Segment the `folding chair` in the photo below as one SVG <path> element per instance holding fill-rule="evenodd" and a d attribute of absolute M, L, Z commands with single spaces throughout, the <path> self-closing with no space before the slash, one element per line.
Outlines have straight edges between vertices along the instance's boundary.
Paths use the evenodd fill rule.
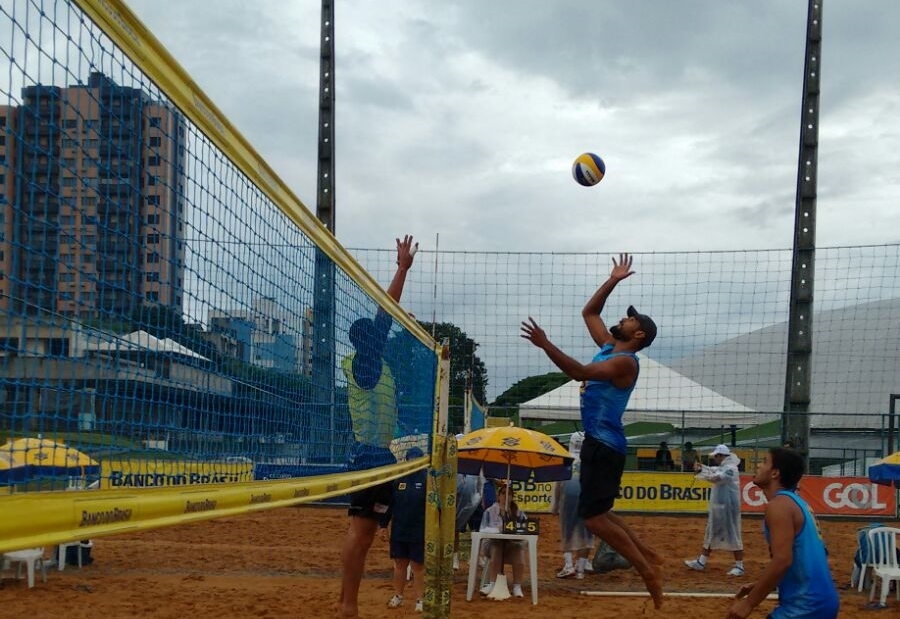
<path fill-rule="evenodd" d="M 897 600 L 900 601 L 900 562 L 897 555 L 898 551 L 897 545 L 900 528 L 888 527 L 878 527 L 868 531 L 869 550 L 873 575 L 869 598 L 870 603 L 874 598 L 877 579 L 881 579 L 879 606 L 885 607 L 890 587 L 890 583 L 895 580 L 898 584 L 897 591 Z"/>

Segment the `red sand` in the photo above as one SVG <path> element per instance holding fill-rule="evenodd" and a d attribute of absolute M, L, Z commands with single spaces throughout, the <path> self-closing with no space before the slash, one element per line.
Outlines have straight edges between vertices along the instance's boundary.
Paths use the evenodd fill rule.
<path fill-rule="evenodd" d="M 120 619 L 193 619 L 334 617 L 339 587 L 339 552 L 347 521 L 343 508 L 302 506 L 142 533 L 94 540 L 94 563 L 80 570 L 68 566 L 64 572 L 50 571 L 47 584 L 39 582 L 30 591 L 23 581 L 11 580 L 8 570 L 0 584 L 0 617 Z M 512 619 L 584 616 L 629 619 L 639 615 L 650 617 L 682 616 L 692 619 L 723 617 L 730 603 L 726 598 L 668 598 L 662 610 L 657 612 L 647 598 L 585 597 L 579 591 L 602 590 L 644 591 L 634 570 L 592 575 L 581 581 L 554 578 L 562 563 L 555 516 L 541 515 L 543 533 L 539 541 L 539 605 L 532 606 L 527 585 L 524 598 L 499 602 L 479 598 L 465 602 L 466 568 L 455 574 L 451 617 L 472 617 L 490 613 L 493 619 Z M 715 552 L 705 574 L 685 569 L 681 559 L 695 557 L 703 538 L 704 517 L 625 516 L 635 530 L 667 557 L 665 591 L 732 592 L 759 573 L 767 556 L 759 518 L 744 518 L 747 576 L 739 580 L 725 575 L 731 564 L 731 553 Z M 862 523 L 854 521 L 820 521 L 829 548 L 832 572 L 841 591 L 841 619 L 900 615 L 900 604 L 889 596 L 889 611 L 865 611 L 866 594 L 840 587 L 848 584 L 856 530 Z M 369 554 L 367 575 L 361 586 L 361 618 L 382 619 L 417 616 L 410 602 L 395 611 L 385 607 L 391 595 L 391 567 L 386 543 L 377 538 Z M 774 600 L 762 604 L 750 617 L 763 618 L 774 605 Z"/>

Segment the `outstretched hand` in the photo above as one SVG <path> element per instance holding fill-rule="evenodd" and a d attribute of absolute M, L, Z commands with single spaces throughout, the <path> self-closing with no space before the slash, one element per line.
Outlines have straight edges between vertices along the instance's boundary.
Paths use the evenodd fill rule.
<path fill-rule="evenodd" d="M 626 253 L 620 253 L 618 263 L 615 257 L 612 258 L 613 266 L 610 277 L 620 281 L 627 278 L 635 272 L 631 270 L 633 262 L 633 257 Z"/>
<path fill-rule="evenodd" d="M 418 243 L 413 241 L 412 235 L 405 235 L 402 242 L 400 238 L 396 238 L 397 252 L 397 258 L 396 263 L 399 268 L 408 270 L 412 266 L 414 256 L 418 250 Z"/>
<path fill-rule="evenodd" d="M 543 348 L 549 341 L 543 329 L 536 323 L 532 317 L 528 317 L 528 321 L 522 321 L 520 330 L 522 338 L 526 339 L 539 348 Z"/>

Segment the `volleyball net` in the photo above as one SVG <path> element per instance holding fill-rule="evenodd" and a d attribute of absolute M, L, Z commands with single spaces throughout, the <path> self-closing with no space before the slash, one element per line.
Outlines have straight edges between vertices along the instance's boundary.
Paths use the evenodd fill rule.
<path fill-rule="evenodd" d="M 3 548 L 83 538 L 119 529 L 162 525 L 338 495 L 424 467 L 435 427 L 438 355 L 432 338 L 402 310 L 303 205 L 124 4 L 114 0 L 12 0 L 0 6 L 0 52 L 7 67 L 0 79 L 0 474 Z M 356 363 L 361 348 L 378 363 Z M 53 492 L 73 488 L 97 488 L 83 493 Z M 368 367 L 367 379 L 355 372 L 354 365 Z"/>

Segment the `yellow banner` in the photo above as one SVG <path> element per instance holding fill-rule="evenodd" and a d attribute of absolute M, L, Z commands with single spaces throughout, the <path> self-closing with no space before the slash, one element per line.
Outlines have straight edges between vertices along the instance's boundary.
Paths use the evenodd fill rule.
<path fill-rule="evenodd" d="M 626 472 L 623 476 L 621 487 L 621 496 L 615 500 L 615 509 L 619 511 L 638 511 L 660 513 L 674 512 L 683 513 L 707 513 L 712 485 L 707 482 L 696 480 L 693 473 L 663 472 L 644 473 L 636 472 Z"/>
<path fill-rule="evenodd" d="M 658 472 L 647 473 L 635 472 L 625 472 L 622 479 L 621 496 L 615 501 L 615 510 L 622 511 L 649 512 L 705 513 L 708 509 L 708 503 L 712 484 L 695 480 L 693 473 L 680 473 Z M 513 492 L 513 498 L 526 513 L 551 513 L 556 482 L 537 483 L 533 482 L 512 481 L 511 485 Z"/>
<path fill-rule="evenodd" d="M 123 460 L 102 460 L 101 465 L 101 489 L 124 489 L 190 486 L 210 484 L 227 484 L 253 481 L 253 463 L 211 462 L 198 462 L 174 460 L 121 459 Z"/>
<path fill-rule="evenodd" d="M 527 513 L 551 513 L 555 486 L 555 482 L 511 481 L 511 488 L 513 492 L 512 497 L 519 507 Z"/>
<path fill-rule="evenodd" d="M 132 469 L 117 468 L 122 474 L 122 485 L 112 488 L 75 491 L 14 493 L 0 497 L 0 553 L 25 548 L 54 545 L 58 543 L 154 528 L 284 506 L 336 496 L 391 480 L 427 466 L 428 457 L 371 470 L 274 481 L 232 482 L 230 476 L 251 478 L 250 463 L 208 463 L 191 468 L 177 468 L 178 461 L 171 462 L 175 468 L 150 468 L 145 461 L 124 461 L 139 465 Z M 125 471 L 136 471 L 141 475 L 173 475 L 172 484 L 155 477 L 150 480 L 160 485 L 147 487 L 125 486 Z M 145 483 L 149 478 L 145 478 L 130 483 Z"/>

